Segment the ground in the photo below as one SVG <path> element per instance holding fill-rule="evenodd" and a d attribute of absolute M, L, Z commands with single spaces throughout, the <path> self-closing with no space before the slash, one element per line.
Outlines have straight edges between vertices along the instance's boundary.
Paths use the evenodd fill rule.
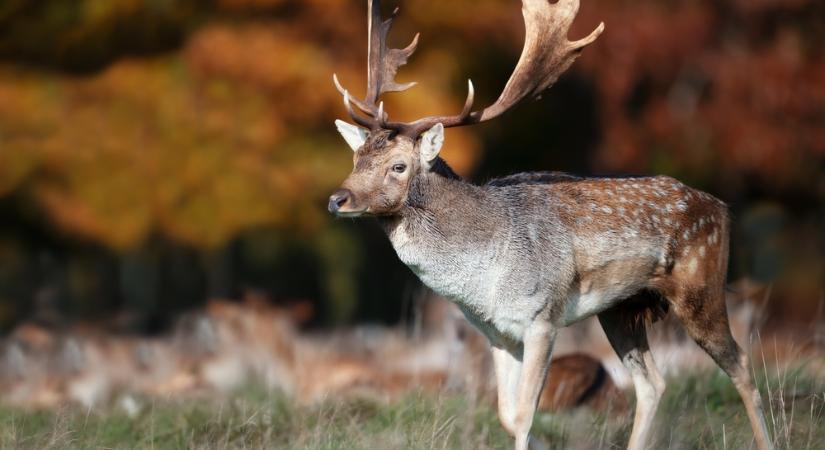
<path fill-rule="evenodd" d="M 164 449 L 192 448 L 387 449 L 507 449 L 513 444 L 498 423 L 494 408 L 485 402 L 476 402 L 457 394 L 413 394 L 393 403 L 371 400 L 326 401 L 314 406 L 295 406 L 281 393 L 268 391 L 258 386 L 250 386 L 223 399 L 208 398 L 177 400 L 130 399 L 100 410 L 69 407 L 56 411 L 23 411 L 5 407 L 0 410 L 0 448 L 33 449 L 124 449 L 141 448 Z M 652 448 L 695 449 L 748 449 L 752 437 L 744 410 L 732 385 L 720 372 L 712 371 L 668 380 L 668 389 L 657 416 L 657 429 Z M 757 378 L 766 404 L 770 405 L 767 419 L 778 449 L 815 449 L 825 447 L 825 380 L 811 378 L 800 368 L 769 376 L 757 372 Z M 544 414 L 537 417 L 533 430 L 552 449 L 623 448 L 630 433 L 632 413 L 616 416 L 584 410 L 552 415 Z"/>

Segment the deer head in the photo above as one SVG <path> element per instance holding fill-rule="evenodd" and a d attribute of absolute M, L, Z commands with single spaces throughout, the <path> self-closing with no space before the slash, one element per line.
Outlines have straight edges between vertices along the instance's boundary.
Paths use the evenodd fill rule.
<path fill-rule="evenodd" d="M 526 33 L 522 54 L 510 78 L 496 102 L 481 110 L 473 110 L 474 88 L 472 82 L 468 80 L 468 94 L 462 111 L 458 115 L 425 117 L 409 123 L 390 121 L 380 98 L 383 93 L 405 91 L 416 83 L 398 84 L 394 79 L 399 67 L 405 64 L 417 47 L 418 34 L 404 50 L 387 48 L 386 38 L 398 10 L 387 20 L 381 20 L 380 0 L 369 0 L 368 80 L 367 93 L 363 100 L 353 99 L 334 74 L 334 84 L 343 97 L 344 104 L 355 125 L 339 120 L 335 122 L 338 130 L 354 152 L 354 169 L 339 189 L 329 199 L 329 211 L 340 216 L 377 215 L 391 215 L 403 208 L 413 179 L 420 173 L 430 171 L 438 162 L 438 155 L 444 140 L 444 128 L 475 124 L 496 118 L 527 98 L 538 99 L 574 61 L 582 49 L 596 39 L 605 27 L 601 24 L 585 38 L 570 42 L 566 35 L 579 8 L 579 0 L 558 0 L 557 4 L 544 0 L 522 0 Z"/>

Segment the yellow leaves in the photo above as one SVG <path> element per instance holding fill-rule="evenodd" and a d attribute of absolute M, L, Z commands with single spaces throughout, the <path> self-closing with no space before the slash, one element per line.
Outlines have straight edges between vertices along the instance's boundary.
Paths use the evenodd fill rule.
<path fill-rule="evenodd" d="M 122 249 L 139 244 L 155 227 L 194 245 L 216 246 L 246 227 L 272 222 L 279 204 L 272 202 L 263 171 L 247 162 L 251 158 L 262 166 L 267 162 L 260 156 L 272 153 L 282 133 L 276 115 L 254 93 L 215 82 L 194 82 L 171 60 L 119 63 L 98 76 L 85 80 L 60 80 L 48 98 L 36 93 L 45 91 L 42 80 L 20 73 L 0 75 L 0 98 L 7 100 L 0 108 L 0 149 L 1 193 L 10 192 L 40 165 L 49 175 L 35 180 L 34 192 L 48 216 L 63 230 Z"/>
<path fill-rule="evenodd" d="M 165 172 L 158 177 L 156 212 L 162 230 L 176 239 L 200 246 L 214 247 L 220 245 L 240 231 L 253 226 L 274 223 L 276 218 L 275 209 L 282 206 L 273 201 L 271 193 L 267 188 L 265 179 L 257 168 L 245 166 L 241 159 L 234 158 L 226 152 L 216 148 L 203 148 L 197 153 L 193 153 L 185 160 L 174 166 L 167 166 Z"/>
<path fill-rule="evenodd" d="M 6 80 L 13 74 L 2 72 L 0 76 L 0 196 L 6 195 L 18 187 L 42 162 L 44 153 L 42 143 L 54 118 L 54 114 L 40 113 L 40 108 L 46 100 L 44 92 L 49 86 L 45 83 L 39 84 L 35 82 L 13 83 Z"/>
<path fill-rule="evenodd" d="M 270 8 L 280 6 L 287 2 L 285 0 L 217 0 L 217 5 L 228 10 L 238 10 L 255 9 Z"/>
<path fill-rule="evenodd" d="M 31 100 L 27 97 L 16 102 L 14 93 L 8 84 L 0 83 L 0 196 L 6 195 L 18 187 L 40 162 L 41 154 L 37 149 L 32 135 L 37 135 L 39 128 L 37 121 L 22 120 L 17 112 L 27 109 Z M 24 91 L 23 96 L 28 97 L 29 92 Z"/>
<path fill-rule="evenodd" d="M 93 24 L 99 26 L 107 23 L 115 19 L 119 16 L 125 16 L 138 10 L 142 7 L 144 2 L 140 0 L 121 0 L 117 1 L 107 0 L 84 0 L 81 4 L 80 13 L 84 22 Z"/>
<path fill-rule="evenodd" d="M 199 74 L 194 79 L 179 59 L 163 58 L 151 61 L 124 61 L 87 80 L 58 80 L 48 96 L 41 95 L 45 82 L 29 74 L 0 74 L 0 98 L 10 100 L 0 107 L 0 123 L 13 123 L 12 128 L 0 127 L 2 193 L 11 191 L 40 166 L 49 176 L 35 178 L 34 193 L 49 218 L 65 231 L 122 250 L 139 244 L 155 229 L 177 240 L 201 247 L 218 247 L 245 229 L 273 225 L 313 229 L 324 223 L 323 208 L 307 200 L 324 196 L 349 168 L 349 152 L 341 148 L 337 158 L 327 159 L 325 148 L 339 148 L 337 141 L 298 138 L 303 132 L 292 128 L 290 143 L 283 142 L 286 130 L 281 121 L 285 113 L 260 96 L 260 91 L 222 78 Z M 3 88 L 14 85 L 31 89 Z"/>
<path fill-rule="evenodd" d="M 100 241 L 115 249 L 126 249 L 142 241 L 151 226 L 150 206 L 145 191 L 135 188 L 141 181 L 128 172 L 106 174 L 99 171 L 92 186 L 80 179 L 69 179 L 65 185 L 46 181 L 35 188 L 35 195 L 52 220 L 64 231 L 93 240 Z M 87 176 L 92 174 L 81 172 Z"/>
<path fill-rule="evenodd" d="M 282 118 L 296 123 L 313 121 L 338 102 L 335 98 L 330 80 L 333 67 L 326 53 L 313 42 L 296 35 L 279 24 L 271 23 L 266 25 L 248 25 L 243 27 L 222 25 L 209 26 L 194 36 L 184 52 L 186 58 L 198 78 L 217 78 L 258 90 L 259 94 L 266 94 Z"/>
<path fill-rule="evenodd" d="M 33 151 L 27 151 L 17 154 L 12 154 L 5 143 L 2 134 L 0 134 L 0 197 L 6 195 L 15 189 L 34 169 L 39 161 L 39 155 Z"/>

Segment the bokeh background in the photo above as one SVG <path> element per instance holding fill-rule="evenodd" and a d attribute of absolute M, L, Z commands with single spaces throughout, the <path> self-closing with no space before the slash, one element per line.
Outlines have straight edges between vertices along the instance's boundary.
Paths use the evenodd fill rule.
<path fill-rule="evenodd" d="M 332 124 L 347 114 L 331 79 L 334 71 L 354 95 L 362 96 L 366 82 L 366 0 L 0 0 L 0 447 L 25 449 L 106 448 L 509 448 L 513 443 L 496 418 L 493 368 L 487 342 L 448 303 L 429 292 L 399 260 L 374 220 L 333 219 L 326 211 L 327 199 L 351 170 L 352 154 Z M 580 39 L 604 20 L 606 29 L 541 101 L 527 104 L 490 123 L 448 131 L 442 155 L 461 176 L 478 183 L 523 170 L 560 170 L 588 176 L 671 175 L 730 204 L 733 220 L 727 299 L 732 332 L 752 360 L 776 448 L 813 449 L 825 440 L 825 3 L 820 0 L 585 0 L 569 36 Z M 386 96 L 387 111 L 397 120 L 459 112 L 471 77 L 479 106 L 494 102 L 519 57 L 524 31 L 518 0 L 387 0 L 383 8 L 402 7 L 389 41 L 400 48 L 421 32 L 419 48 L 397 80 L 420 82 L 413 90 Z M 632 382 L 593 317 L 560 331 L 542 401 L 531 433 L 554 449 L 623 448 L 632 428 Z M 670 317 L 650 327 L 651 347 L 668 384 L 654 427 L 653 448 L 750 448 L 753 437 L 734 386 Z"/>
<path fill-rule="evenodd" d="M 57 326 L 81 322 L 128 333 L 162 333 L 182 314 L 214 298 L 237 299 L 253 293 L 275 304 L 302 302 L 313 305 L 307 327 L 325 328 L 364 322 L 391 324 L 408 319 L 421 285 L 397 259 L 383 234 L 371 220 L 334 220 L 325 212 L 326 198 L 351 169 L 351 153 L 331 123 L 346 114 L 331 79 L 333 71 L 359 96 L 366 83 L 366 5 L 355 0 L 3 0 L 0 4 L 0 327 L 7 332 L 26 320 Z M 447 132 L 444 156 L 459 174 L 477 182 L 523 170 L 565 170 L 589 176 L 668 174 L 729 202 L 734 217 L 730 279 L 747 278 L 771 287 L 766 306 L 771 323 L 795 324 L 821 320 L 825 290 L 825 4 L 815 0 L 593 0 L 585 1 L 570 37 L 582 37 L 603 20 L 607 30 L 542 99 L 491 123 Z M 522 47 L 523 23 L 515 0 L 406 0 L 389 41 L 395 46 L 405 45 L 417 30 L 423 33 L 418 51 L 397 79 L 420 81 L 412 91 L 386 96 L 388 112 L 400 120 L 460 110 L 468 77 L 474 80 L 479 105 L 492 103 L 505 83 Z"/>

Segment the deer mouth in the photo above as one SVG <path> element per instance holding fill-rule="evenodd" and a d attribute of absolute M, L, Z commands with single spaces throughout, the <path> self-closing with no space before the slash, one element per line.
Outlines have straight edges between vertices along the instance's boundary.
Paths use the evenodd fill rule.
<path fill-rule="evenodd" d="M 335 212 L 336 217 L 341 218 L 356 218 L 362 216 L 367 211 L 363 210 L 361 211 L 340 211 L 336 213 Z"/>

